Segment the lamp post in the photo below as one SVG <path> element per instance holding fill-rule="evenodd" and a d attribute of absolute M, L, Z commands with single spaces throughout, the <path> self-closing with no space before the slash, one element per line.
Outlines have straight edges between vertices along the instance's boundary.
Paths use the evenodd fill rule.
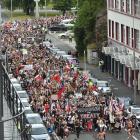
<path fill-rule="evenodd" d="M 10 12 L 11 16 L 10 14 L 11 20 L 13 16 L 13 11 L 12 13 L 13 9 L 13 1 L 11 0 L 11 8 Z"/>
<path fill-rule="evenodd" d="M 0 4 L 0 25 L 2 21 L 1 10 L 1 2 Z"/>
<path fill-rule="evenodd" d="M 45 17 L 47 17 L 47 0 L 45 0 Z"/>
<path fill-rule="evenodd" d="M 36 8 L 35 17 L 38 18 L 39 18 L 39 8 L 38 4 L 40 0 L 34 0 L 36 4 Z"/>

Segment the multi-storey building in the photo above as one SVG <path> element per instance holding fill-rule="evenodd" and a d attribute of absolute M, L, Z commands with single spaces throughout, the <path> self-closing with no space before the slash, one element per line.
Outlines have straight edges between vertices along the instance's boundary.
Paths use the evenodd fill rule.
<path fill-rule="evenodd" d="M 108 18 L 107 16 L 108 24 L 108 46 L 103 47 L 103 48 L 102 52 L 105 54 L 104 57 L 105 70 L 106 70 L 119 80 L 123 81 L 127 86 L 132 87 L 133 87 L 134 73 L 134 67 L 136 71 L 136 77 L 138 85 L 140 82 L 140 76 L 139 72 L 140 66 L 140 0 L 107 0 L 107 10 Z"/>

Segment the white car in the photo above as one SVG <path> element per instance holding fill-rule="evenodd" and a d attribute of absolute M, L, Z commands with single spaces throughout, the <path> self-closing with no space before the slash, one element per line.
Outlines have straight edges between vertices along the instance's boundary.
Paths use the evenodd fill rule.
<path fill-rule="evenodd" d="M 49 48 L 49 49 L 52 54 L 56 54 L 57 51 L 60 51 L 60 49 L 55 47 L 51 47 L 53 48 Z"/>
<path fill-rule="evenodd" d="M 103 93 L 111 93 L 111 87 L 109 85 L 108 81 L 97 81 L 96 83 L 98 90 L 102 92 Z"/>
<path fill-rule="evenodd" d="M 63 59 L 66 60 L 69 58 L 74 58 L 72 57 L 74 56 L 70 55 L 65 54 L 67 55 L 62 55 Z"/>
<path fill-rule="evenodd" d="M 12 84 L 19 84 L 19 81 L 15 78 L 11 78 L 10 80 Z"/>
<path fill-rule="evenodd" d="M 22 91 L 23 90 L 21 86 L 21 84 L 15 83 L 17 84 L 13 84 L 13 88 L 14 87 L 16 91 Z"/>
<path fill-rule="evenodd" d="M 63 56 L 64 55 L 66 55 L 66 52 L 64 51 L 57 51 L 56 54 L 56 58 L 59 58 Z"/>
<path fill-rule="evenodd" d="M 58 36 L 58 38 L 62 39 L 66 39 L 69 38 L 70 35 L 73 39 L 74 36 L 74 33 L 70 30 L 67 31 L 62 33 L 61 32 Z"/>
<path fill-rule="evenodd" d="M 29 97 L 26 91 L 24 90 L 20 91 L 17 91 L 17 93 L 20 99 L 24 99 L 29 100 Z"/>
<path fill-rule="evenodd" d="M 51 138 L 47 131 L 46 127 L 42 124 L 32 124 L 31 127 L 31 140 L 51 140 Z"/>
<path fill-rule="evenodd" d="M 26 114 L 26 120 L 28 124 L 43 124 L 43 122 L 39 114 L 37 113 L 34 113 L 30 114 Z"/>
<path fill-rule="evenodd" d="M 132 115 L 136 116 L 137 119 L 140 119 L 140 106 L 134 105 L 133 106 L 129 106 L 127 110 L 127 113 L 129 117 L 134 116 Z"/>

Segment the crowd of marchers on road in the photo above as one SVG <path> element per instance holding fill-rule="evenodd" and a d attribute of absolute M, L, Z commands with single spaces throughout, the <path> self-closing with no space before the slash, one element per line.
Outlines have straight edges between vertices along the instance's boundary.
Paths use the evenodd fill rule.
<path fill-rule="evenodd" d="M 25 106 L 24 107 L 27 121 L 31 126 L 31 136 L 35 139 L 37 138 L 50 140 L 49 136 L 54 132 L 62 139 L 67 139 L 70 133 L 76 133 L 78 139 L 81 131 L 90 132 L 97 132 L 97 139 L 104 140 L 107 132 L 110 131 L 114 132 L 123 130 L 121 128 L 127 128 L 128 132 L 128 137 L 132 136 L 135 128 L 139 128 L 140 120 L 140 107 L 134 106 L 129 106 L 130 99 L 120 98 L 115 97 L 111 92 L 104 92 L 103 87 L 107 87 L 109 85 L 104 81 L 99 81 L 92 78 L 89 72 L 80 70 L 77 61 L 69 61 L 67 58 L 73 58 L 76 60 L 76 52 L 68 55 L 66 52 L 57 54 L 58 51 L 50 39 L 45 39 L 45 35 L 47 31 L 46 28 L 55 22 L 59 22 L 63 19 L 69 17 L 53 17 L 53 18 L 33 20 L 15 21 L 12 23 L 5 23 L 2 27 L 2 43 L 1 52 L 8 55 L 9 72 L 9 76 L 22 101 Z M 103 85 L 102 88 L 98 85 Z"/>

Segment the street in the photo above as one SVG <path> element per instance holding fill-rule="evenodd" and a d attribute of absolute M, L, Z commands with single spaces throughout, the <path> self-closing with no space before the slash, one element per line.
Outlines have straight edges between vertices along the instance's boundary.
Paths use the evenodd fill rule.
<path fill-rule="evenodd" d="M 113 86 L 114 90 L 114 94 L 117 96 L 123 96 L 127 97 L 128 96 L 132 98 L 133 98 L 133 90 L 125 86 L 124 84 L 117 80 L 112 78 L 109 74 L 105 73 L 101 73 L 99 69 L 99 68 L 91 66 L 93 65 L 87 65 L 87 69 L 91 71 L 95 76 L 97 78 L 105 80 L 110 80 L 111 78 L 111 83 Z M 55 46 L 59 48 L 64 51 L 68 52 L 70 50 L 74 50 L 72 45 L 72 48 L 71 45 L 68 41 L 64 41 L 59 39 L 58 38 L 55 34 L 47 34 L 46 37 L 47 39 L 51 39 L 54 45 Z M 106 140 L 127 140 L 128 135 L 127 134 L 126 130 L 122 130 L 122 131 L 118 133 L 114 132 L 116 133 L 107 132 Z M 77 140 L 96 140 L 96 134 L 88 133 L 81 133 L 80 136 L 81 137 Z M 140 140 L 140 134 L 136 132 L 132 139 L 136 140 Z M 71 134 L 68 139 L 69 140 L 74 140 L 76 139 L 76 135 L 75 134 Z M 82 61 L 80 64 L 80 67 L 84 67 L 84 63 Z M 140 103 L 140 98 L 138 98 L 137 102 Z M 139 95 L 137 96 L 139 97 Z"/>

